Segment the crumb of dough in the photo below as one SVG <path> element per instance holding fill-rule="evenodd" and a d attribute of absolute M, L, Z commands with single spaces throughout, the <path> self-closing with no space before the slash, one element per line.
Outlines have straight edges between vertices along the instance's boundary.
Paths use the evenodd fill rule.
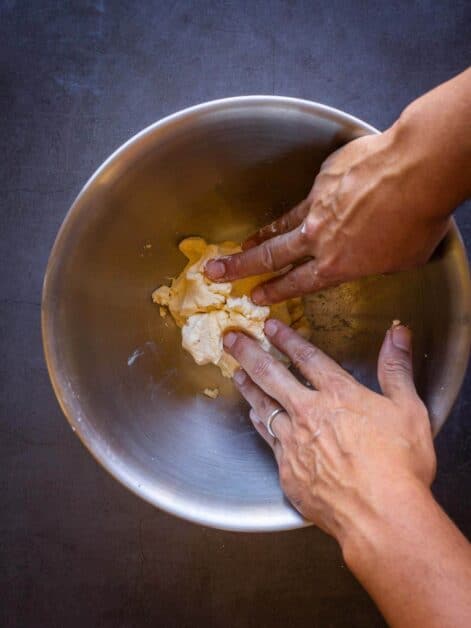
<path fill-rule="evenodd" d="M 219 389 L 217 388 L 206 388 L 203 390 L 203 394 L 212 399 L 216 399 L 219 395 Z"/>
<path fill-rule="evenodd" d="M 164 318 L 167 316 L 167 311 L 165 307 L 161 306 L 159 308 L 159 312 L 161 317 Z"/>
<path fill-rule="evenodd" d="M 203 274 L 207 261 L 215 257 L 225 256 L 242 251 L 240 245 L 232 242 L 224 242 L 220 244 L 208 244 L 203 238 L 191 237 L 180 242 L 179 249 L 188 259 L 187 265 L 177 277 L 171 280 L 171 286 L 163 285 L 153 292 L 152 297 L 153 302 L 159 305 L 161 310 L 167 308 L 181 330 L 183 348 L 191 354 L 197 364 L 202 365 L 211 363 L 217 365 L 224 376 L 231 378 L 238 366 L 238 362 L 223 349 L 223 335 L 227 329 L 236 329 L 244 331 L 257 340 L 263 349 L 270 352 L 279 359 L 285 359 L 269 341 L 264 332 L 265 321 L 270 317 L 277 318 L 296 329 L 305 337 L 309 337 L 311 330 L 307 319 L 304 314 L 303 302 L 299 297 L 269 307 L 256 305 L 249 296 L 253 288 L 274 274 L 267 274 L 229 282 L 217 283 L 210 280 Z"/>
<path fill-rule="evenodd" d="M 401 325 L 401 321 L 398 319 L 394 319 L 392 322 L 392 327 L 396 327 Z"/>

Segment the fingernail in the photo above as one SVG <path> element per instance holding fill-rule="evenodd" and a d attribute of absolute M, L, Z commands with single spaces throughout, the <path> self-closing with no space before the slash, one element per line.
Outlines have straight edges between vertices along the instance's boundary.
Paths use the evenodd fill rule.
<path fill-rule="evenodd" d="M 391 336 L 393 344 L 398 349 L 408 352 L 410 348 L 411 333 L 409 329 L 403 325 L 395 326 L 391 329 Z"/>
<path fill-rule="evenodd" d="M 211 278 L 215 279 L 222 278 L 226 272 L 225 263 L 219 260 L 211 260 L 206 264 L 205 271 L 207 275 Z"/>
<path fill-rule="evenodd" d="M 252 299 L 255 303 L 262 304 L 265 300 L 265 290 L 261 287 L 256 287 L 253 291 L 251 295 Z"/>
<path fill-rule="evenodd" d="M 229 332 L 224 336 L 223 343 L 226 348 L 231 348 L 235 342 L 237 338 L 237 335 L 233 332 Z"/>
<path fill-rule="evenodd" d="M 243 369 L 239 369 L 234 373 L 233 378 L 238 385 L 243 385 L 247 378 L 247 376 L 244 370 Z"/>
<path fill-rule="evenodd" d="M 266 321 L 264 329 L 266 335 L 269 336 L 273 336 L 276 332 L 278 328 L 277 322 L 272 319 L 270 319 Z"/>
<path fill-rule="evenodd" d="M 253 409 L 251 409 L 249 413 L 249 415 L 251 419 L 254 423 L 259 424 L 261 423 L 261 419 L 257 416 Z"/>

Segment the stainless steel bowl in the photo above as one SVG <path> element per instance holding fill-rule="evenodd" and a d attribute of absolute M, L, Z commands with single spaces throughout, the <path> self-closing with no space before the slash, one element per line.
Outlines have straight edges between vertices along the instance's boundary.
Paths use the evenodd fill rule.
<path fill-rule="evenodd" d="M 223 380 L 214 367 L 197 367 L 180 346 L 180 333 L 169 319 L 162 319 L 150 297 L 152 290 L 180 270 L 184 262 L 176 246 L 185 235 L 201 235 L 211 241 L 239 240 L 303 198 L 325 156 L 338 147 L 361 134 L 377 132 L 372 127 L 342 112 L 314 103 L 282 97 L 240 97 L 207 103 L 176 114 L 148 127 L 115 152 L 96 172 L 79 195 L 65 219 L 51 254 L 44 284 L 42 318 L 45 353 L 55 393 L 71 425 L 91 453 L 113 476 L 150 503 L 187 519 L 220 528 L 260 531 L 294 528 L 306 524 L 282 497 L 272 456 L 247 420 L 247 407 L 228 380 Z M 470 343 L 470 292 L 467 260 L 456 226 L 452 228 L 432 261 L 422 270 L 353 283 L 309 297 L 306 304 L 313 321 L 313 340 L 368 385 L 375 386 L 376 358 L 384 332 L 394 317 L 406 322 L 413 327 L 417 383 L 421 395 L 428 405 L 435 433 L 444 422 L 457 395 L 465 371 Z M 220 398 L 211 401 L 200 393 L 207 386 L 221 388 Z"/>

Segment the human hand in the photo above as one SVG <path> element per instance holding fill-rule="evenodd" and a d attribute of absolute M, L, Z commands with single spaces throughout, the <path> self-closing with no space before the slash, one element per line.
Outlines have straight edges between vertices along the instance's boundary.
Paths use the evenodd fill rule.
<path fill-rule="evenodd" d="M 256 429 L 273 449 L 279 468 L 281 486 L 288 498 L 303 516 L 334 536 L 343 545 L 350 532 L 362 527 L 370 516 L 381 508 L 385 496 L 410 483 L 429 487 L 435 475 L 435 456 L 427 410 L 417 395 L 413 381 L 410 331 L 404 326 L 394 327 L 387 332 L 378 360 L 378 377 L 384 395 L 375 393 L 359 383 L 334 361 L 281 322 L 271 318 L 265 325 L 265 333 L 276 348 L 285 353 L 314 388 L 310 389 L 299 382 L 283 364 L 261 349 L 254 340 L 239 332 L 229 332 L 224 339 L 225 348 L 243 367 L 233 376 L 236 386 L 251 406 L 250 415 Z M 272 428 L 277 438 L 270 436 L 266 426 L 267 416 L 280 405 L 285 411 L 274 418 Z"/>
<path fill-rule="evenodd" d="M 206 275 L 214 281 L 225 281 L 293 267 L 283 274 L 254 289 L 252 297 L 257 304 L 269 304 L 368 275 L 402 270 L 426 263 L 447 230 L 449 208 L 427 178 L 430 168 L 422 154 L 420 141 L 411 142 L 407 125 L 396 125 L 381 135 L 370 135 L 354 140 L 328 157 L 321 169 L 307 198 L 292 210 L 259 231 L 244 243 L 242 253 L 210 261 L 206 267 Z"/>
<path fill-rule="evenodd" d="M 252 407 L 250 415 L 257 430 L 273 449 L 278 462 L 282 486 L 287 496 L 303 515 L 337 538 L 341 545 L 345 562 L 377 603 L 389 626 L 468 626 L 470 622 L 471 551 L 469 543 L 435 501 L 429 488 L 435 473 L 436 462 L 427 411 L 417 395 L 412 378 L 410 331 L 401 326 L 388 330 L 378 360 L 378 378 L 384 395 L 376 394 L 358 383 L 332 360 L 278 321 L 267 321 L 265 331 L 272 343 L 289 357 L 316 389 L 311 390 L 297 381 L 287 369 L 240 332 L 229 332 L 225 338 L 226 350 L 238 360 L 242 368 L 233 379 Z M 410 104 L 395 125 L 381 136 L 361 137 L 327 159 L 308 198 L 295 209 L 245 243 L 245 253 L 223 260 L 223 265 L 208 264 L 208 277 L 231 279 L 297 264 L 291 271 L 275 279 L 251 296 L 259 303 L 269 303 L 371 273 L 388 272 L 420 264 L 427 259 L 446 230 L 449 214 L 471 194 L 469 171 L 471 163 L 471 137 L 469 133 L 471 73 L 469 69 Z M 280 404 L 285 411 L 276 415 L 270 424 L 277 438 L 272 438 L 266 427 L 267 418 Z"/>

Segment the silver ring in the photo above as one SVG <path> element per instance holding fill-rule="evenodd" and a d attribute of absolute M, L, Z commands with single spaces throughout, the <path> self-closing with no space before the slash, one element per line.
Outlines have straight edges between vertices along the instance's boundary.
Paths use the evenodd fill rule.
<path fill-rule="evenodd" d="M 272 428 L 272 424 L 277 415 L 285 411 L 283 408 L 279 407 L 272 411 L 268 417 L 266 421 L 266 427 L 268 432 L 273 438 L 277 439 L 277 437 Z"/>

